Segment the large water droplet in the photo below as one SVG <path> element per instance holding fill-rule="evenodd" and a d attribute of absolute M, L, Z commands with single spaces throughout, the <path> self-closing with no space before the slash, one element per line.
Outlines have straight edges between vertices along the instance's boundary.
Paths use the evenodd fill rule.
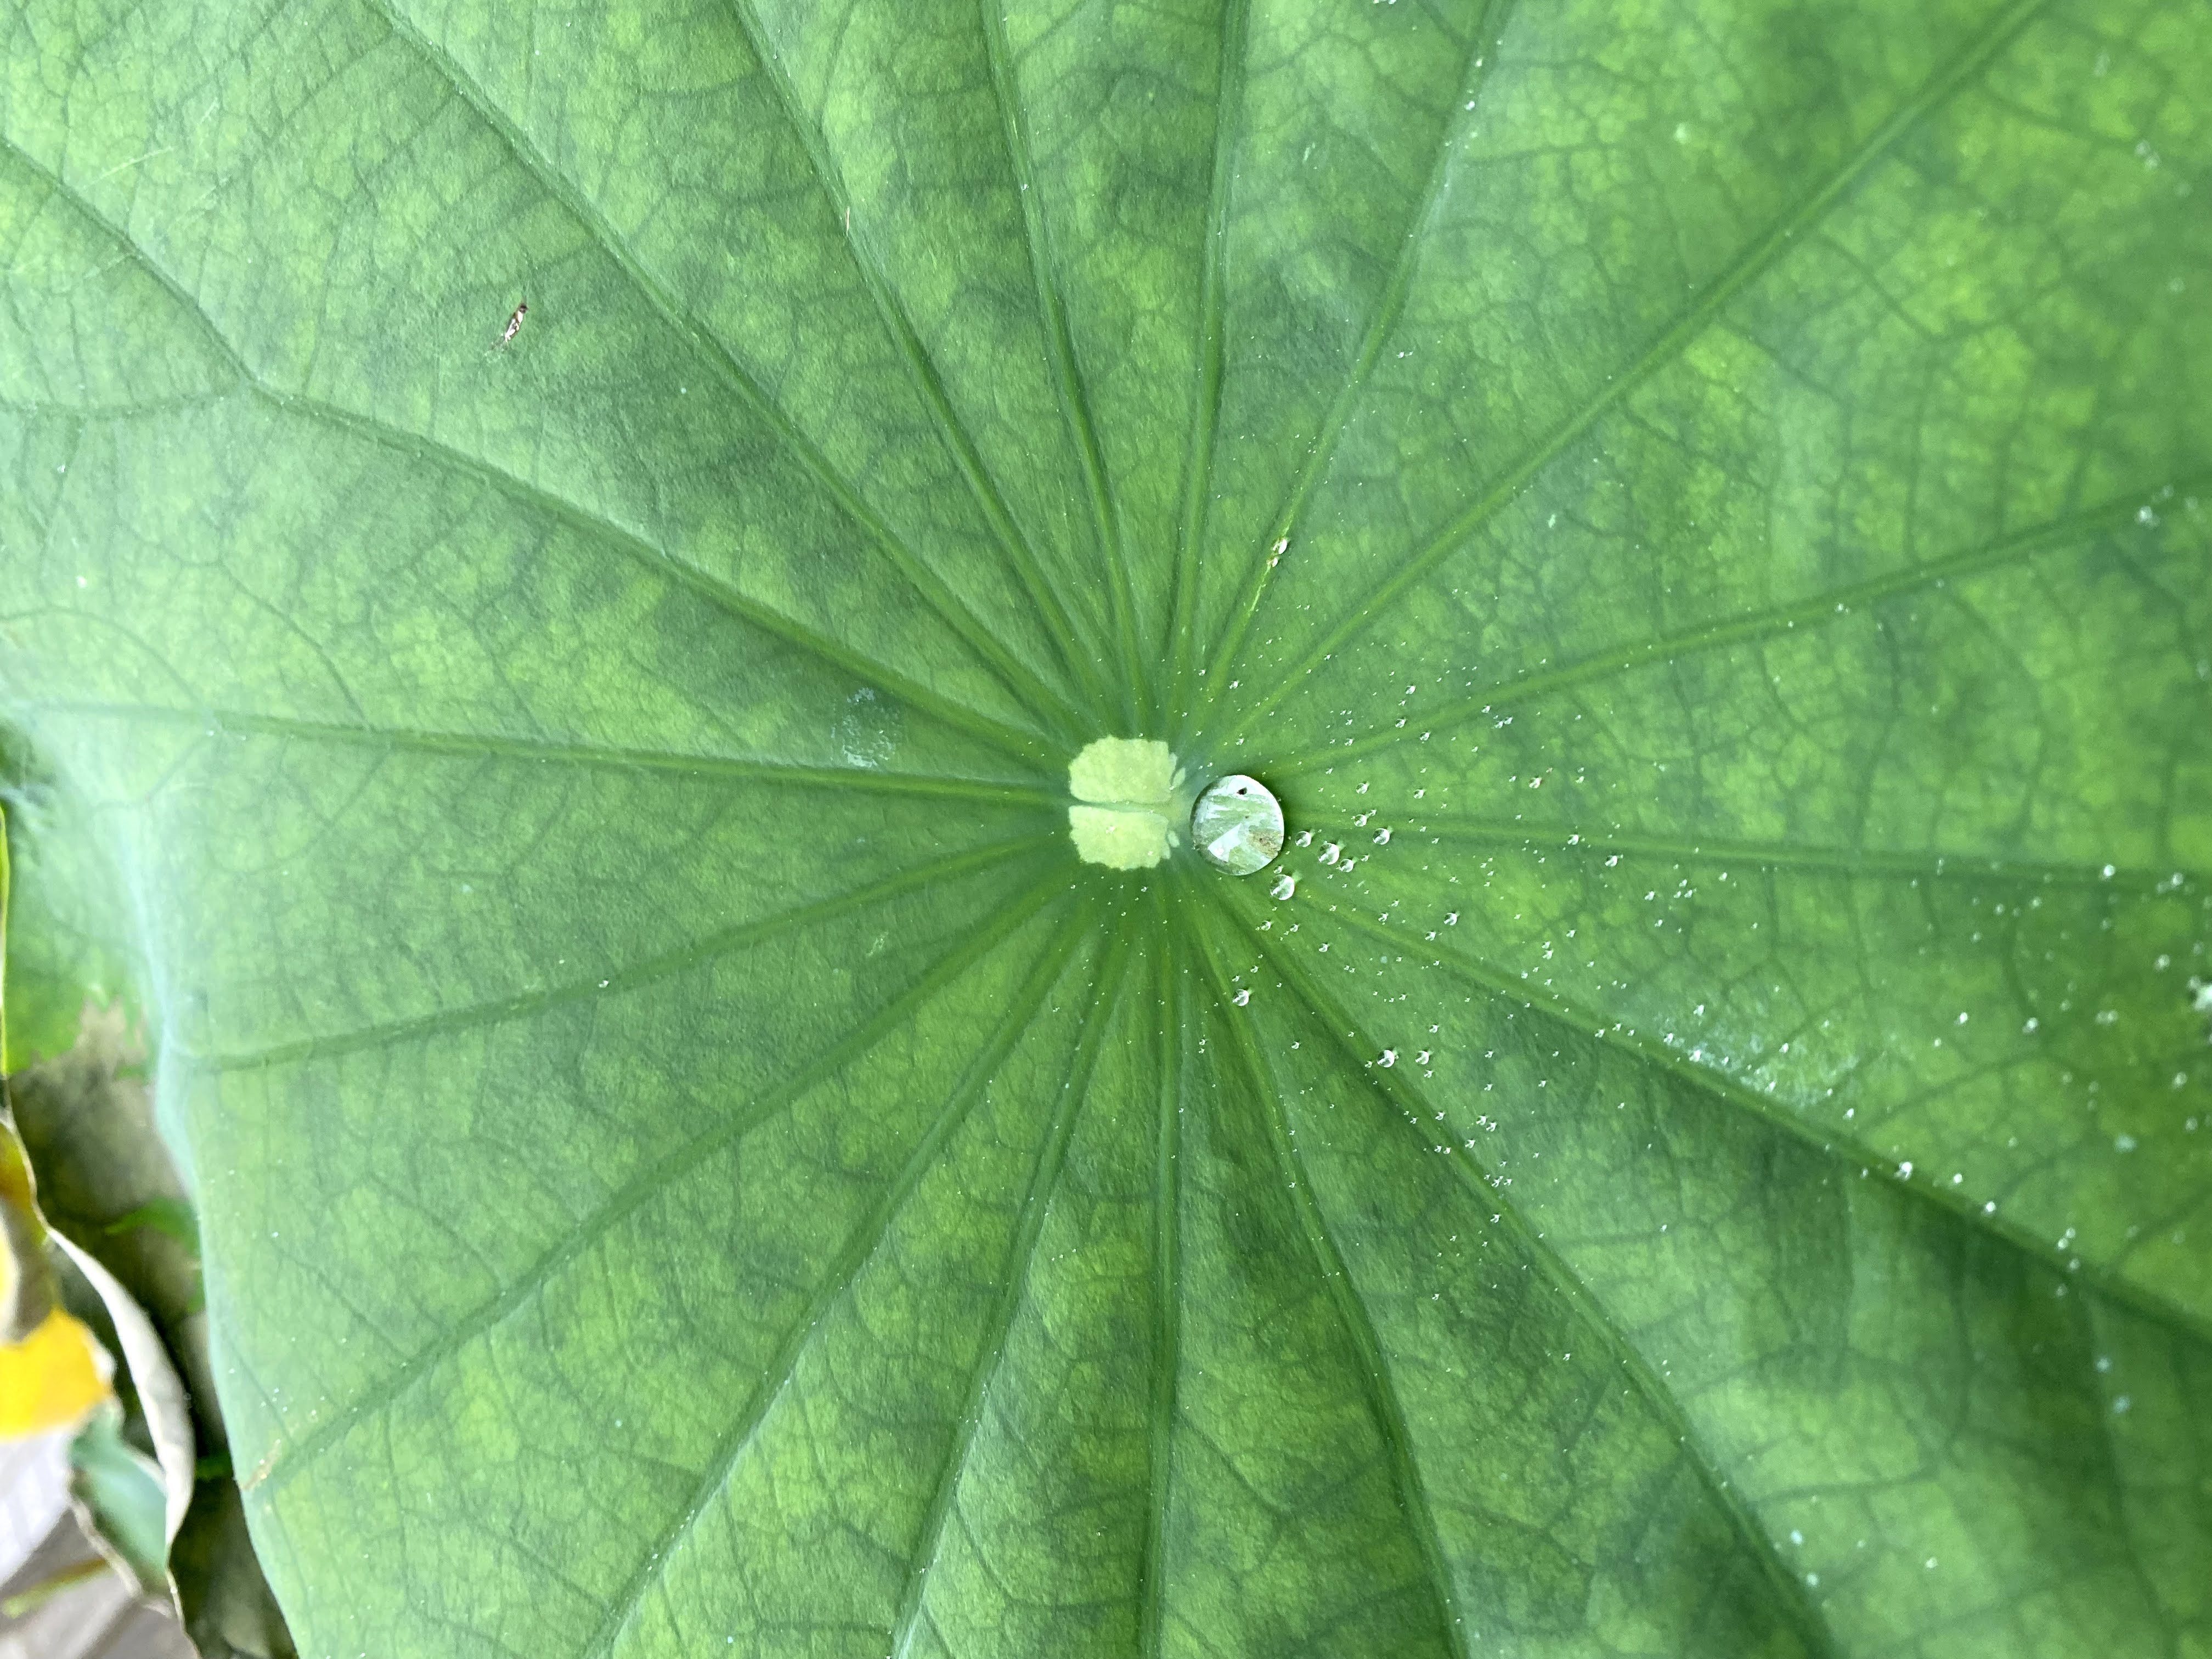
<path fill-rule="evenodd" d="M 1202 793 L 1194 808 L 1192 823 L 1194 843 L 1216 866 L 1239 877 L 1256 872 L 1273 860 L 1283 847 L 1285 827 L 1280 804 L 1263 784 L 1246 775 L 1232 774 L 1217 780 Z"/>

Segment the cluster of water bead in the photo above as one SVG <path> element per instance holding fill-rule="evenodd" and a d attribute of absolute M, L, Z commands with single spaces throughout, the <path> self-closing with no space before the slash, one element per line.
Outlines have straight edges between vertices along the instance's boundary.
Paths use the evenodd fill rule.
<path fill-rule="evenodd" d="M 1280 853 L 1284 840 L 1284 822 L 1279 802 L 1264 785 L 1247 775 L 1232 774 L 1215 781 L 1191 802 L 1185 771 L 1163 741 L 1108 737 L 1089 744 L 1069 765 L 1069 829 L 1076 850 L 1084 860 L 1118 870 L 1146 869 L 1158 866 L 1181 841 L 1181 826 L 1187 822 L 1197 849 L 1217 867 L 1239 876 L 1260 872 Z"/>

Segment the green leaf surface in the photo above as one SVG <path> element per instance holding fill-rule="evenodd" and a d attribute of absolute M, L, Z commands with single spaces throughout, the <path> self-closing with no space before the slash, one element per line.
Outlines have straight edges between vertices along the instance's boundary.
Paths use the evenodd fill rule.
<path fill-rule="evenodd" d="M 76 1044 L 88 1008 L 135 1018 L 140 1011 L 136 1001 L 124 1003 L 138 980 L 125 895 L 100 834 L 84 806 L 28 763 L 6 728 L 0 728 L 0 830 L 5 832 L 12 878 L 0 922 L 7 1019 L 0 1037 L 0 1071 L 10 1074 L 65 1054 Z"/>
<path fill-rule="evenodd" d="M 0 22 L 0 708 L 69 788 L 126 895 L 160 1037 L 161 1109 L 190 1145 L 235 1466 L 301 1652 L 398 1656 L 1856 1656 L 2203 1658 L 2212 1640 L 2212 17 L 2197 0 L 640 0 L 574 9 L 393 0 L 28 0 Z M 1240 883 L 1182 849 L 1129 874 L 1080 861 L 1068 837 L 1068 762 L 1100 736 L 1163 739 L 1193 781 L 1249 772 L 1281 796 L 1291 837 L 1278 869 Z"/>

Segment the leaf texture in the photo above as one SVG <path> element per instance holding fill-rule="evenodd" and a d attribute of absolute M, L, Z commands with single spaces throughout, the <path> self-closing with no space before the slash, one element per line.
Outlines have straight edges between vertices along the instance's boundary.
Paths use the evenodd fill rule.
<path fill-rule="evenodd" d="M 254 1534 L 303 1652 L 391 1656 L 2196 1656 L 2212 1634 L 2212 21 L 2192 0 L 635 0 L 599 7 L 392 0 L 28 0 L 0 22 L 0 711 L 67 799 L 45 868 L 113 870 L 120 894 L 20 913 L 123 915 L 161 1033 L 159 1091 L 203 1209 L 222 1389 Z M 1162 739 L 1193 781 L 1249 772 L 1280 794 L 1291 836 L 1277 870 L 1239 883 L 1182 850 L 1129 874 L 1083 862 L 1068 837 L 1068 762 L 1101 736 Z"/>

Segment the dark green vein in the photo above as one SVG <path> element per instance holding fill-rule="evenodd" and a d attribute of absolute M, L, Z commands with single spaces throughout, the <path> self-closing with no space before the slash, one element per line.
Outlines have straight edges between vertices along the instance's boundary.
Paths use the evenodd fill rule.
<path fill-rule="evenodd" d="M 2086 1259 L 2071 1255 L 2008 1217 L 1991 1217 L 1980 1207 L 1981 1193 L 1916 1182 L 1899 1175 L 1889 1155 L 1846 1139 L 1839 1141 L 1773 1097 L 1732 1076 L 1698 1064 L 1662 1042 L 1520 977 L 1509 970 L 1441 941 L 1410 940 L 1346 908 L 1334 914 L 1336 921 L 1411 955 L 1441 962 L 1499 1000 L 1547 1017 L 1560 1025 L 1754 1116 L 1804 1146 L 1934 1206 L 1944 1214 L 2029 1255 L 2057 1272 L 2090 1284 L 2108 1299 L 2212 1342 L 2212 1322 Z M 1244 929 L 1279 965 L 1291 961 L 1287 947 L 1273 946 L 1246 916 Z"/>
<path fill-rule="evenodd" d="M 2113 1332 L 2100 1329 L 2100 1310 L 2087 1297 L 2076 1298 L 2066 1318 L 2076 1334 L 2073 1355 L 2087 1419 L 2097 1425 L 2095 1456 L 2113 1501 L 2105 1516 L 2088 1524 L 2115 1528 L 2124 1541 L 2118 1553 L 2135 1589 L 2125 1600 L 2148 1611 L 2169 1656 L 2185 1654 L 2187 1638 L 2176 1621 L 2175 1606 L 2160 1595 L 2158 1584 L 2145 1565 L 2146 1559 L 2157 1559 L 2158 1545 L 2144 1534 L 2143 1516 L 2131 1510 L 2126 1500 L 2130 1487 L 2115 1407 L 2118 1402 L 2103 1382 L 2110 1360 L 2100 1357 Z"/>
<path fill-rule="evenodd" d="M 963 1471 L 988 1405 L 988 1395 L 1024 1295 L 1043 1221 L 1080 1109 L 1091 1084 L 1100 1046 L 1120 1000 L 1126 960 L 1126 937 L 1116 930 L 1099 969 L 1094 996 L 1044 1142 L 1041 1146 L 1006 1261 L 1006 1276 L 986 1342 L 979 1352 L 961 1415 L 936 1477 L 932 1502 L 908 1563 L 900 1607 L 890 1630 L 891 1659 L 906 1659 L 920 1620 L 930 1572 L 935 1565 Z"/>
<path fill-rule="evenodd" d="M 732 585 L 654 543 L 549 490 L 463 451 L 314 399 L 271 391 L 257 384 L 253 392 L 278 409 L 349 433 L 363 440 L 476 477 L 488 487 L 532 507 L 592 540 L 606 543 L 733 618 L 927 711 L 940 721 L 1018 757 L 1036 761 L 1049 750 L 1042 735 L 981 714 L 745 594 Z"/>
<path fill-rule="evenodd" d="M 1614 1321 L 1602 1300 L 1510 1200 L 1484 1179 L 1495 1172 L 1470 1153 L 1445 1160 L 1479 1214 L 1492 1217 L 1601 1345 L 1668 1431 L 1744 1546 L 1750 1551 L 1814 1659 L 1839 1659 L 1840 1650 L 1775 1539 L 1761 1523 L 1738 1487 L 1710 1456 L 1673 1393 Z M 1394 1121 L 1432 1121 L 1434 1109 L 1410 1078 L 1376 1070 L 1350 1041 L 1359 1024 L 1323 991 L 1288 950 L 1218 899 L 1216 905 L 1273 966 L 1350 1073 L 1382 1098 Z"/>
<path fill-rule="evenodd" d="M 1223 1024 L 1258 1096 L 1274 1163 L 1287 1189 L 1313 1260 L 1347 1340 L 1356 1355 L 1371 1416 L 1386 1449 L 1401 1508 L 1413 1531 L 1437 1601 L 1437 1611 L 1445 1643 L 1463 1659 L 1470 1659 L 1469 1640 L 1455 1583 L 1415 1450 L 1413 1433 L 1380 1339 L 1361 1301 L 1293 1139 L 1278 1081 L 1253 1038 L 1251 1021 L 1234 1016 L 1231 978 L 1200 927 L 1191 925 L 1186 928 L 1213 982 Z"/>
<path fill-rule="evenodd" d="M 1961 88 L 2002 49 L 2048 0 L 2014 0 L 1990 24 L 1859 145 L 1823 182 L 1735 258 L 1634 362 L 1604 379 L 1599 389 L 1547 433 L 1474 502 L 1447 523 L 1355 605 L 1297 665 L 1279 678 L 1268 696 L 1241 716 L 1223 741 L 1231 742 L 1276 708 L 1338 650 L 1388 613 L 1396 599 L 1511 501 L 1546 468 L 1628 396 L 1678 359 L 1735 295 L 1778 263 L 1802 235 L 1841 203 L 1869 169 L 1923 119 Z"/>
<path fill-rule="evenodd" d="M 1090 725 L 1079 720 L 1078 731 L 1088 732 L 1110 699 L 1097 674 L 1093 654 L 1082 647 L 1068 604 L 1013 515 L 955 409 L 931 358 L 884 273 L 850 222 L 850 200 L 817 125 L 808 117 L 757 11 L 755 0 L 727 0 L 732 18 L 777 99 L 787 125 L 802 147 L 844 237 L 854 264 L 937 427 L 941 440 L 1063 657 L 1064 666 L 1093 698 Z M 1066 700 L 1055 697 L 1056 707 L 1073 708 Z"/>
<path fill-rule="evenodd" d="M 488 97 L 447 51 L 423 33 L 399 9 L 399 0 L 368 0 L 399 39 L 434 70 L 503 143 L 520 166 L 586 228 L 673 332 L 697 346 L 721 379 L 755 413 L 948 626 L 1018 697 L 1028 696 L 1079 732 L 1085 729 L 1073 706 L 1004 647 L 951 588 L 900 538 L 756 380 L 726 341 L 663 285 L 582 190 L 544 158 L 519 126 Z"/>
<path fill-rule="evenodd" d="M 104 422 L 118 422 L 210 408 L 222 403 L 234 394 L 235 388 L 226 386 L 216 390 L 123 404 L 74 404 L 0 398 L 0 412 L 32 420 L 61 419 Z"/>
<path fill-rule="evenodd" d="M 242 1488 L 249 1496 L 258 1492 L 263 1514 L 276 1496 L 359 1422 L 393 1402 L 441 1362 L 512 1315 L 552 1278 L 669 1184 L 720 1148 L 737 1140 L 832 1076 L 910 1018 L 917 1010 L 1033 917 L 1064 887 L 1064 878 L 1054 873 L 1036 884 L 894 999 L 799 1071 L 723 1122 L 693 1137 L 645 1167 L 497 1295 L 457 1319 L 429 1343 L 398 1362 L 362 1393 L 299 1438 L 280 1441 Z"/>
<path fill-rule="evenodd" d="M 105 235 L 175 303 L 181 313 L 232 369 L 241 384 L 254 385 L 256 377 L 228 339 L 217 329 L 203 305 L 140 245 L 58 172 L 1 132 L 0 150 L 50 188 L 64 204 Z"/>
<path fill-rule="evenodd" d="M 2094 865 L 2033 860 L 1979 853 L 1893 851 L 1888 849 L 1711 840 L 1690 842 L 1639 836 L 1584 835 L 1556 825 L 1529 825 L 1508 820 L 1421 814 L 1417 807 L 1406 811 L 1397 834 L 1554 854 L 1573 857 L 1622 855 L 1688 863 L 1730 865 L 1765 870 L 1804 869 L 1856 878 L 2014 883 L 2091 887 L 2133 894 L 2212 885 L 2212 876 L 2191 871 L 2124 869 Z M 1348 815 L 1316 812 L 1302 816 L 1304 823 L 1349 830 L 1367 828 Z"/>
<path fill-rule="evenodd" d="M 1356 356 L 1288 493 L 1255 555 L 1245 592 L 1204 672 L 1205 684 L 1199 690 L 1200 714 L 1212 706 L 1264 599 L 1273 572 L 1286 554 L 1273 550 L 1294 546 L 1304 513 L 1403 309 L 1412 288 L 1422 242 L 1437 212 L 1462 131 L 1475 111 L 1485 64 L 1498 55 L 1494 50 L 1514 0 L 1490 0 L 1472 33 L 1455 98 L 1440 128 L 1424 187 Z"/>
<path fill-rule="evenodd" d="M 1035 188 L 1033 157 L 1018 94 L 1000 0 L 978 0 L 993 83 L 1024 222 L 1032 274 L 1062 416 L 1083 471 L 1100 557 L 1106 568 L 1113 623 L 1123 658 L 1122 702 L 1133 732 L 1151 729 L 1157 717 L 1152 677 L 1146 673 L 1136 622 L 1136 603 L 1127 550 L 1089 398 L 1077 359 L 1065 301 L 1057 283 L 1040 191 Z"/>
<path fill-rule="evenodd" d="M 1185 1091 L 1185 1038 L 1197 1018 L 1186 975 L 1171 951 L 1170 915 L 1165 884 L 1154 884 L 1152 904 L 1162 1042 L 1155 1155 L 1152 1376 L 1148 1417 L 1148 1468 L 1150 1488 L 1140 1599 L 1140 1651 L 1158 1659 L 1164 1655 L 1167 1585 L 1166 1539 L 1173 1496 L 1173 1436 L 1178 1407 L 1180 1348 L 1180 1120 Z"/>
<path fill-rule="evenodd" d="M 1249 0 L 1222 0 L 1221 33 L 1212 172 L 1209 191 L 1197 345 L 1200 366 L 1183 470 L 1181 529 L 1175 556 L 1175 583 L 1168 634 L 1171 661 L 1170 708 L 1179 710 L 1188 706 L 1188 687 L 1197 651 L 1197 567 L 1206 523 L 1224 370 L 1224 320 L 1229 204 L 1236 152 L 1235 125 L 1241 113 L 1245 73 Z"/>
<path fill-rule="evenodd" d="M 1072 927 L 1059 930 L 1000 1025 L 957 1083 L 937 1116 L 878 1202 L 854 1229 L 813 1292 L 787 1328 L 778 1347 L 748 1400 L 717 1445 L 685 1510 L 643 1553 L 632 1577 L 615 1599 L 585 1650 L 590 1659 L 604 1659 L 641 1605 L 646 1593 L 725 1486 L 777 1401 L 783 1396 L 822 1322 L 882 1247 L 893 1223 L 1028 1027 L 1030 1019 L 1066 967 L 1084 933 Z"/>
<path fill-rule="evenodd" d="M 1693 654 L 1765 641 L 1797 629 L 1825 627 L 1865 607 L 1951 580 L 1996 569 L 2013 561 L 2061 550 L 2096 535 L 2118 533 L 2136 523 L 2142 498 L 2109 503 L 2024 529 L 1991 543 L 1792 603 L 1726 618 L 1597 653 L 1559 667 L 1514 677 L 1416 717 L 1425 730 L 1437 732 L 1491 714 L 1499 702 L 1532 700 L 1568 689 L 1606 680 L 1642 667 L 1674 664 Z M 1270 765 L 1271 775 L 1287 776 L 1393 746 L 1404 740 L 1395 727 L 1375 729 L 1336 744 L 1303 750 Z"/>
<path fill-rule="evenodd" d="M 644 538 L 544 488 L 441 441 L 314 398 L 272 388 L 254 372 L 198 301 L 141 246 L 54 172 L 10 141 L 0 137 L 0 148 L 49 185 L 64 202 L 106 234 L 176 302 L 237 374 L 241 389 L 274 409 L 453 471 L 465 472 L 500 494 L 544 514 L 594 542 L 608 543 L 644 567 L 668 577 L 735 618 L 887 690 L 954 726 L 1014 755 L 1035 759 L 1045 750 L 1040 735 L 979 714 L 752 599 L 729 584 Z"/>
<path fill-rule="evenodd" d="M 863 531 L 931 607 L 1018 697 L 1027 695 L 1077 732 L 1085 728 L 1073 708 L 1030 669 L 1014 657 L 948 586 L 876 514 L 855 489 L 757 382 L 726 343 L 662 286 L 587 197 L 534 149 L 525 134 L 482 93 L 450 56 L 397 11 L 395 0 L 373 0 L 398 37 L 433 66 L 487 125 L 498 134 L 520 165 L 586 227 L 671 329 L 701 349 L 717 372 L 835 500 L 842 512 Z"/>
<path fill-rule="evenodd" d="M 789 932 L 803 928 L 1034 852 L 1056 838 L 1048 832 L 1000 842 L 935 861 L 825 900 L 706 934 L 665 953 L 613 971 L 465 1006 L 248 1051 L 204 1055 L 178 1051 L 173 1061 L 191 1069 L 228 1074 L 330 1058 L 528 1018 L 574 1003 L 634 992 Z"/>
<path fill-rule="evenodd" d="M 43 702 L 13 705 L 30 718 L 44 715 L 185 726 L 210 736 L 247 735 L 466 759 L 503 759 L 524 763 L 732 779 L 806 788 L 971 799 L 994 804 L 1056 806 L 1065 803 L 1065 793 L 1012 782 L 746 759 L 708 754 L 556 743 L 499 733 L 435 731 L 325 722 L 233 709 L 75 702 Z"/>

